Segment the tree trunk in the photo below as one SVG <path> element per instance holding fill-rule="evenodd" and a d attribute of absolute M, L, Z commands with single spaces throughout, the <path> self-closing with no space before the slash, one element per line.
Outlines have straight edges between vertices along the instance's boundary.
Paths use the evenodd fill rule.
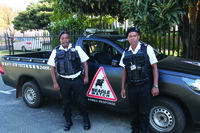
<path fill-rule="evenodd" d="M 199 61 L 200 59 L 200 24 L 199 26 L 200 20 L 200 0 L 199 0 L 197 4 L 197 9 L 198 7 L 197 14 L 197 53 L 196 57 Z"/>
<path fill-rule="evenodd" d="M 181 38 L 183 45 L 183 57 L 193 59 L 200 59 L 199 38 L 199 32 L 200 26 L 198 26 L 200 13 L 200 10 L 198 10 L 196 9 L 200 6 L 199 2 L 195 4 L 197 5 L 192 6 L 188 8 L 189 10 L 190 11 L 183 15 L 182 14 L 180 21 L 179 30 L 181 37 Z"/>

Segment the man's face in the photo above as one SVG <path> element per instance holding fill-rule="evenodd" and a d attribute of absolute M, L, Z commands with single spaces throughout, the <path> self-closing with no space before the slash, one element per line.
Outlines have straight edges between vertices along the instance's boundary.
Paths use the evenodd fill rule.
<path fill-rule="evenodd" d="M 136 32 L 131 32 L 129 33 L 127 38 L 130 44 L 133 45 L 137 45 L 140 38 L 140 35 Z"/>
<path fill-rule="evenodd" d="M 70 36 L 67 34 L 62 34 L 60 38 L 60 41 L 63 47 L 66 48 L 67 48 L 70 41 Z"/>

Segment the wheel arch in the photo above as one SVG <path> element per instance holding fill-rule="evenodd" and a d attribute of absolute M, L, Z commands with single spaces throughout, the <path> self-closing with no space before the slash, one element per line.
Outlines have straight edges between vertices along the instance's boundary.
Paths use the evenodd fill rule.
<path fill-rule="evenodd" d="M 191 114 L 188 108 L 184 102 L 180 99 L 174 96 L 170 95 L 163 94 L 159 94 L 159 96 L 155 97 L 156 99 L 159 98 L 167 98 L 174 101 L 179 105 L 180 105 L 180 107 L 184 110 L 182 111 L 186 114 L 184 115 L 189 115 L 191 118 Z"/>
<path fill-rule="evenodd" d="M 24 75 L 22 76 L 18 79 L 18 82 L 16 92 L 16 96 L 17 98 L 22 97 L 22 87 L 24 84 L 25 83 L 29 81 L 34 81 L 38 86 L 40 90 L 40 87 L 37 81 L 38 80 L 34 80 L 36 79 L 32 77 L 27 75 Z M 41 93 L 41 90 L 40 91 Z"/>

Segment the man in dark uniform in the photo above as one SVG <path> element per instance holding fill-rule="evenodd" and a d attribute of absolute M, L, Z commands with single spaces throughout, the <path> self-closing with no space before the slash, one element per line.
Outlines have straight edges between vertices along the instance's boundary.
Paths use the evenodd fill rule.
<path fill-rule="evenodd" d="M 68 131 L 73 124 L 72 120 L 71 119 L 72 114 L 71 111 L 71 102 L 72 98 L 71 94 L 73 91 L 73 96 L 75 100 L 82 115 L 83 115 L 84 127 L 85 130 L 89 130 L 91 125 L 90 126 L 90 121 L 88 117 L 88 113 L 87 109 L 86 100 L 84 89 L 84 84 L 87 84 L 89 80 L 88 79 L 88 66 L 87 61 L 89 58 L 85 52 L 81 49 L 81 47 L 75 44 L 71 44 L 70 41 L 70 37 L 68 32 L 66 31 L 61 31 L 59 35 L 59 39 L 61 43 L 61 45 L 57 46 L 52 52 L 47 64 L 51 65 L 51 73 L 53 81 L 54 88 L 55 90 L 59 90 L 61 95 L 64 106 L 64 115 L 66 120 L 66 124 L 64 128 L 65 131 Z M 84 69 L 84 79 L 82 79 L 82 65 Z M 57 72 L 59 76 L 58 80 L 57 82 L 56 76 L 56 72 Z"/>
<path fill-rule="evenodd" d="M 149 132 L 149 113 L 151 108 L 152 102 L 152 96 L 155 96 L 159 94 L 158 83 L 158 75 L 157 62 L 158 62 L 152 47 L 150 45 L 144 44 L 139 42 L 140 36 L 140 32 L 138 28 L 134 27 L 127 30 L 126 36 L 130 44 L 130 47 L 125 50 L 123 54 L 119 65 L 123 67 L 122 78 L 122 87 L 121 94 L 122 98 L 126 98 L 125 81 L 128 85 L 128 95 L 132 118 L 131 124 L 132 128 L 132 133 L 145 133 Z"/>

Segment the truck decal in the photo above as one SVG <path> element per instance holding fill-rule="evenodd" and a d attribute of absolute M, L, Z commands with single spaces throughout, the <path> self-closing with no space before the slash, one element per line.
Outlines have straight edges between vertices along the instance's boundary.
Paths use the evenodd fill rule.
<path fill-rule="evenodd" d="M 6 62 L 2 62 L 2 65 L 6 66 L 10 66 L 24 68 L 36 69 L 43 70 L 51 70 L 50 66 L 46 65 L 38 65 L 24 64 L 11 63 L 9 62 L 10 63 Z"/>
<path fill-rule="evenodd" d="M 115 94 L 108 80 L 104 71 L 103 67 L 100 67 L 96 74 L 95 75 L 93 80 L 91 84 L 87 93 L 88 98 L 89 97 L 101 99 L 111 101 L 117 101 L 116 95 Z"/>

